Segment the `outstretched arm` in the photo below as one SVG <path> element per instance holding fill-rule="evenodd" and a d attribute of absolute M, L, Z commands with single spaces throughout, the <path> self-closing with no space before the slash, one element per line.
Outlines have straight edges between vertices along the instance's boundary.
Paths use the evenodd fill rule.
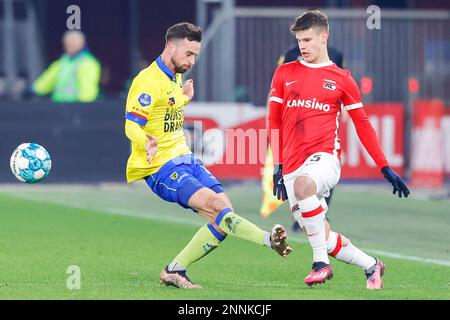
<path fill-rule="evenodd" d="M 399 197 L 408 196 L 410 192 L 401 178 L 391 169 L 378 140 L 376 133 L 371 124 L 364 109 L 358 87 L 348 70 L 343 87 L 343 108 L 347 110 L 355 126 L 359 138 L 362 143 L 384 176 L 393 186 L 393 194 L 398 193 Z"/>
<path fill-rule="evenodd" d="M 377 135 L 374 129 L 369 120 L 364 108 L 361 107 L 356 109 L 350 110 L 348 112 L 354 124 L 359 138 L 363 145 L 370 155 L 375 162 L 379 169 L 381 169 L 386 166 L 390 166 L 379 143 Z"/>
<path fill-rule="evenodd" d="M 364 108 L 360 107 L 355 109 L 349 110 L 348 112 L 355 126 L 359 138 L 365 148 L 373 159 L 385 178 L 387 180 L 393 185 L 393 195 L 397 192 L 399 197 L 408 197 L 410 192 L 403 180 L 391 169 L 382 149 L 380 145 L 375 131 L 368 118 Z"/>

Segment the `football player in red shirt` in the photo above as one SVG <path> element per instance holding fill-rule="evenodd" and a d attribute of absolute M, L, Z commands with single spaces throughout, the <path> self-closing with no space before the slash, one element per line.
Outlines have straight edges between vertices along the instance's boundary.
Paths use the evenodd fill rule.
<path fill-rule="evenodd" d="M 283 199 L 288 198 L 294 216 L 306 233 L 313 251 L 313 264 L 311 273 L 304 279 L 307 286 L 322 283 L 332 278 L 333 274 L 328 255 L 346 263 L 360 266 L 365 271 L 368 289 L 382 289 L 382 277 L 385 267 L 381 261 L 368 255 L 351 243 L 349 239 L 331 230 L 325 216 L 328 208 L 324 199 L 339 180 L 341 171 L 340 162 L 341 151 L 338 137 L 339 115 L 342 109 L 347 110 L 354 124 L 360 140 L 384 176 L 393 186 L 393 193 L 398 192 L 399 197 L 408 197 L 409 191 L 402 179 L 391 169 L 378 141 L 377 136 L 364 110 L 358 87 L 348 70 L 341 69 L 328 59 L 327 42 L 329 35 L 328 19 L 322 12 L 315 10 L 306 12 L 297 18 L 290 30 L 297 39 L 303 60 L 282 64 L 276 69 L 272 80 L 268 120 L 270 142 L 275 166 L 274 177 L 274 194 Z"/>

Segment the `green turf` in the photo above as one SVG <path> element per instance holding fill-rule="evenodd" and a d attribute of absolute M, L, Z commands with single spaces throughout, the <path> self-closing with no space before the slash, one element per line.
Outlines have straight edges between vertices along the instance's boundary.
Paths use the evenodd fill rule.
<path fill-rule="evenodd" d="M 302 283 L 310 268 L 311 251 L 301 235 L 291 236 L 303 240 L 292 243 L 295 251 L 285 260 L 268 249 L 230 237 L 216 250 L 203 260 L 190 267 L 190 277 L 203 286 L 202 290 L 191 291 L 160 287 L 158 278 L 160 270 L 190 239 L 202 222 L 199 218 L 173 205 L 167 205 L 145 190 L 129 188 L 107 189 L 92 187 L 69 189 L 55 187 L 49 190 L 41 188 L 0 192 L 0 299 L 450 299 L 450 267 L 380 256 L 387 265 L 383 291 L 366 291 L 364 275 L 359 268 L 334 262 L 335 277 L 323 286 L 308 288 Z M 448 202 L 413 200 L 406 204 L 379 194 L 359 194 L 352 192 L 342 192 L 334 198 L 335 217 L 331 216 L 335 224 L 369 248 L 433 258 L 449 259 L 442 252 L 448 244 Z M 259 218 L 255 212 L 259 204 L 258 193 L 244 188 L 232 188 L 228 191 L 237 211 L 267 228 L 277 219 L 290 225 L 290 218 L 285 207 L 268 219 Z M 68 290 L 66 268 L 75 264 L 81 268 L 81 290 Z M 421 220 L 407 219 L 421 217 L 417 214 L 425 203 L 434 210 L 424 219 L 430 224 L 422 225 Z M 369 201 L 372 205 L 365 214 L 356 211 Z M 113 213 L 125 211 L 136 216 L 121 216 Z M 403 226 L 399 232 L 394 224 L 401 222 Z M 346 221 L 352 221 L 353 226 L 346 225 Z M 380 211 L 380 215 L 374 217 L 375 211 Z M 394 248 L 388 245 L 399 242 Z M 430 230 L 435 230 L 434 234 L 427 234 Z M 394 230 L 394 235 L 387 237 Z"/>

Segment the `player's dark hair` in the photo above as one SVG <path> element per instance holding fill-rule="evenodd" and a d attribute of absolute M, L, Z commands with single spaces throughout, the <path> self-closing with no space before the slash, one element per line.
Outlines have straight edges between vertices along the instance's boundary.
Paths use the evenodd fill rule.
<path fill-rule="evenodd" d="M 311 28 L 318 28 L 325 31 L 328 31 L 328 19 L 325 14 L 318 10 L 311 10 L 313 11 L 308 11 L 296 18 L 295 22 L 290 29 L 293 34 L 298 31 L 302 31 L 307 30 Z"/>
<path fill-rule="evenodd" d="M 186 22 L 182 22 L 176 24 L 172 26 L 167 30 L 166 37 L 166 42 L 167 42 L 174 39 L 183 39 L 187 38 L 190 41 L 194 41 L 201 42 L 202 38 L 202 29 L 199 27 L 193 24 Z"/>

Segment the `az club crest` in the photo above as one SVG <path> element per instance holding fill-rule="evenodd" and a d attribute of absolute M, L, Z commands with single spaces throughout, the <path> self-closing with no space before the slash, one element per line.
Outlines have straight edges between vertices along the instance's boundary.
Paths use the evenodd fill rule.
<path fill-rule="evenodd" d="M 330 90 L 334 90 L 336 89 L 336 85 L 334 84 L 337 82 L 330 80 L 324 80 L 323 87 L 324 88 Z"/>

